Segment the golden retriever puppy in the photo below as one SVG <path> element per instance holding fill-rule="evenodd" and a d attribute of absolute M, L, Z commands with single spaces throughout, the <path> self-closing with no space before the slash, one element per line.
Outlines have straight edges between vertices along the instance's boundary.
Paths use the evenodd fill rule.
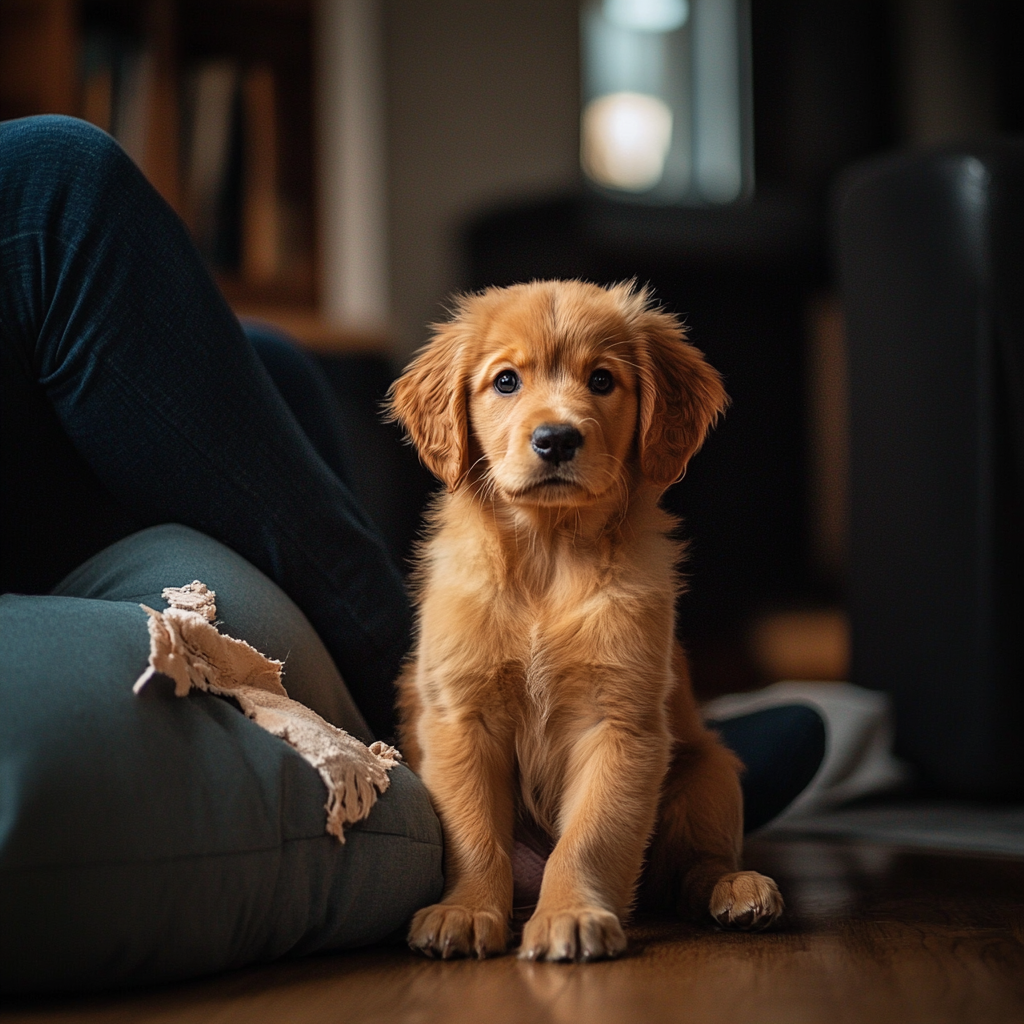
<path fill-rule="evenodd" d="M 689 343 L 676 319 L 652 307 L 649 295 L 626 284 L 606 289 L 579 282 L 542 281 L 468 296 L 395 384 L 390 395 L 390 414 L 404 425 L 426 465 L 447 486 L 433 507 L 417 575 L 418 631 L 416 647 L 399 682 L 402 750 L 428 787 L 446 836 L 446 889 L 442 903 L 421 910 L 411 922 L 410 947 L 437 957 L 501 954 L 508 946 L 513 887 L 511 855 L 517 823 L 541 828 L 553 842 L 535 911 L 523 930 L 520 957 L 544 960 L 585 960 L 619 955 L 627 946 L 621 923 L 631 909 L 647 853 L 644 888 L 663 904 L 711 917 L 724 926 L 759 929 L 779 917 L 783 902 L 772 879 L 738 869 L 743 827 L 737 760 L 701 723 L 673 627 L 680 547 L 670 536 L 676 524 L 657 504 L 665 488 L 678 479 L 728 401 L 718 375 Z"/>

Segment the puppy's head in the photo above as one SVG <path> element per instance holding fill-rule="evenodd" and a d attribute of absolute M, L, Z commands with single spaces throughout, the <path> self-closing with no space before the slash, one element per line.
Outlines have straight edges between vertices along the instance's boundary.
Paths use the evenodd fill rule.
<path fill-rule="evenodd" d="M 436 326 L 433 340 L 422 349 L 389 393 L 391 416 L 404 425 L 427 467 L 452 490 L 470 480 L 483 480 L 507 500 L 532 505 L 579 505 L 595 501 L 628 479 L 636 468 L 642 476 L 662 489 L 678 479 L 728 401 L 718 375 L 686 340 L 677 319 L 653 307 L 649 294 L 628 284 L 605 288 L 579 282 L 547 281 L 496 289 L 463 298 L 450 322 Z"/>

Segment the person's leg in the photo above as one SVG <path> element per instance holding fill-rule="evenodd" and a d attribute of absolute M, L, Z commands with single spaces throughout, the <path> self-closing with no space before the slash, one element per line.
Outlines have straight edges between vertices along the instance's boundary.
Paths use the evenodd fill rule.
<path fill-rule="evenodd" d="M 349 461 L 352 443 L 346 432 L 342 411 L 330 383 L 316 362 L 298 347 L 294 341 L 278 329 L 258 321 L 242 320 L 243 330 L 282 397 L 298 421 L 303 431 L 319 455 L 346 486 L 354 493 Z"/>
<path fill-rule="evenodd" d="M 181 521 L 227 544 L 277 582 L 302 609 L 324 641 L 372 729 L 386 736 L 392 731 L 393 682 L 408 645 L 412 617 L 400 577 L 377 534 L 345 486 L 312 448 L 211 280 L 183 226 L 115 143 L 96 129 L 68 118 L 46 117 L 0 124 L 0 346 L 4 351 L 4 373 L 20 373 L 22 389 L 49 402 L 64 434 L 132 526 Z M 39 438 L 24 435 L 15 415 L 4 421 L 10 447 L 31 451 Z M 46 549 L 49 529 L 45 520 L 23 544 Z M 4 488 L 17 489 L 4 466 Z"/>
<path fill-rule="evenodd" d="M 783 812 L 808 786 L 820 768 L 826 754 L 827 734 L 823 718 L 815 709 L 806 705 L 788 704 L 764 709 L 732 718 L 705 723 L 721 735 L 723 742 L 743 761 L 744 771 L 741 780 L 744 802 L 744 832 L 750 833 L 764 826 Z"/>

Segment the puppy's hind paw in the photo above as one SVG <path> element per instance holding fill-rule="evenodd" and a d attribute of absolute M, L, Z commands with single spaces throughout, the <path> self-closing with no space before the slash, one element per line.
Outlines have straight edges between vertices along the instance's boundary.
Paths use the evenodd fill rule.
<path fill-rule="evenodd" d="M 751 870 L 726 875 L 717 882 L 710 899 L 709 910 L 715 921 L 724 928 L 744 930 L 763 930 L 777 923 L 784 910 L 784 902 L 775 882 L 770 878 Z"/>
<path fill-rule="evenodd" d="M 451 904 L 437 904 L 418 911 L 412 920 L 407 940 L 410 948 L 427 956 L 444 959 L 473 956 L 481 959 L 503 953 L 508 945 L 508 929 L 506 920 L 498 913 Z"/>

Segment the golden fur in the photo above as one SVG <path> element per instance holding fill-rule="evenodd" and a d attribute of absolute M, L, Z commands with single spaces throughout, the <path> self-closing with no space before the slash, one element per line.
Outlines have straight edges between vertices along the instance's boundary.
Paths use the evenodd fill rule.
<path fill-rule="evenodd" d="M 653 307 L 646 290 L 555 281 L 495 289 L 465 298 L 391 389 L 390 412 L 407 430 L 427 467 L 447 486 L 433 507 L 417 570 L 418 632 L 416 648 L 399 683 L 403 751 L 429 790 L 445 829 L 447 885 L 442 903 L 419 911 L 410 926 L 409 945 L 431 956 L 492 955 L 507 948 L 513 888 L 511 854 L 516 821 L 531 820 L 554 841 L 535 912 L 525 927 L 519 955 L 529 959 L 588 959 L 618 955 L 627 945 L 621 925 L 633 904 L 646 853 L 644 892 L 684 913 L 709 914 L 726 927 L 763 927 L 778 918 L 783 902 L 770 878 L 738 870 L 743 827 L 737 760 L 701 722 L 673 627 L 680 546 L 670 537 L 676 522 L 657 505 L 664 488 L 678 479 L 728 401 L 718 375 L 686 340 L 677 319 Z M 579 446 L 558 460 L 542 457 L 533 443 L 542 424 L 576 428 Z M 513 393 L 500 393 L 495 382 L 512 371 L 520 383 Z"/>

